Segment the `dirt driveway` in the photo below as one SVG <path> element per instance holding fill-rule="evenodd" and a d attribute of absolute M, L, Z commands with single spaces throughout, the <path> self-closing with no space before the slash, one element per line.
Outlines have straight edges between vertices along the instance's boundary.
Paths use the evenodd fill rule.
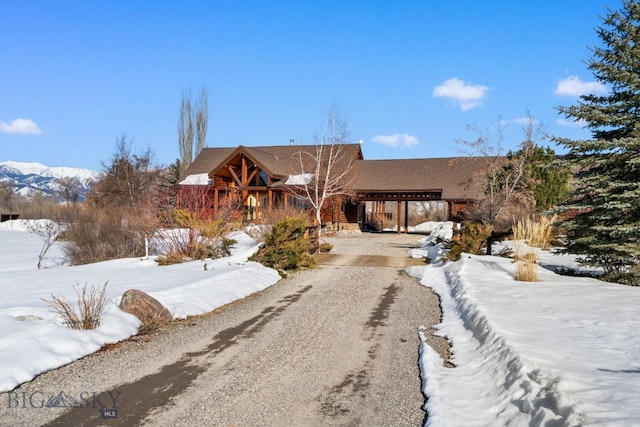
<path fill-rule="evenodd" d="M 440 316 L 437 297 L 403 272 L 402 268 L 413 261 L 407 255 L 408 248 L 415 246 L 420 235 L 358 234 L 327 239 L 334 245 L 333 255 L 321 257 L 319 269 L 297 273 L 261 293 L 229 305 L 210 315 L 181 322 L 142 340 L 132 341 L 111 350 L 92 355 L 70 365 L 45 374 L 15 390 L 17 398 L 25 400 L 25 408 L 9 408 L 0 402 L 0 425 L 48 425 L 269 426 L 324 426 L 328 425 L 417 426 L 422 424 L 425 416 L 417 362 L 419 345 L 418 328 L 438 323 Z M 84 396 L 79 406 L 65 413 L 63 408 L 33 408 L 26 404 L 37 392 L 43 396 L 61 391 L 67 396 Z"/>

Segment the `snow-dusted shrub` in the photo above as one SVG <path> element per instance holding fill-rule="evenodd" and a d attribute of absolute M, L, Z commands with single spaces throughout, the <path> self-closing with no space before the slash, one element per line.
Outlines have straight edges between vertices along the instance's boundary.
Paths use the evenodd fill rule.
<path fill-rule="evenodd" d="M 303 268 L 314 268 L 316 263 L 315 259 L 309 252 L 312 248 L 312 243 L 304 237 L 307 229 L 308 219 L 306 215 L 301 216 L 286 218 L 273 225 L 272 230 L 265 238 L 264 245 L 251 259 L 269 267 L 279 270 L 297 270 Z"/>
<path fill-rule="evenodd" d="M 463 252 L 479 255 L 481 254 L 487 245 L 487 241 L 491 235 L 492 231 L 491 225 L 486 223 L 470 222 L 464 222 L 458 236 L 454 234 L 450 246 L 450 250 L 447 256 L 449 260 L 455 261 L 459 260 Z"/>

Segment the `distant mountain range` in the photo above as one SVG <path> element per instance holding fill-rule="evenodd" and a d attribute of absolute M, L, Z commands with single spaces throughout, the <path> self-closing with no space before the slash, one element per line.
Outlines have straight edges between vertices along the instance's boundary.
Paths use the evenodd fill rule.
<path fill-rule="evenodd" d="M 101 172 L 86 169 L 65 167 L 50 167 L 37 163 L 30 163 L 10 161 L 0 161 L 0 181 L 7 181 L 13 185 L 16 193 L 26 197 L 32 196 L 39 191 L 45 194 L 60 197 L 59 194 L 61 189 L 60 180 L 67 180 L 71 178 L 77 179 L 80 185 L 80 198 L 84 200 L 84 196 L 91 186 L 100 176 Z"/>

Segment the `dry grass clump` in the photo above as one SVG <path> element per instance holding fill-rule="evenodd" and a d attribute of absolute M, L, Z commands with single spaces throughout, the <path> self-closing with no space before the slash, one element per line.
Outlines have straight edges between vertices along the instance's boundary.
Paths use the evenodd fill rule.
<path fill-rule="evenodd" d="M 516 268 L 515 279 L 519 281 L 532 282 L 538 281 L 538 269 L 537 263 L 527 261 L 523 260 L 518 260 L 520 261 L 516 261 Z"/>
<path fill-rule="evenodd" d="M 538 218 L 528 218 L 517 221 L 513 227 L 513 238 L 515 242 L 515 256 L 516 268 L 515 279 L 519 281 L 524 281 L 531 282 L 538 281 L 538 257 L 535 251 L 531 250 L 530 247 L 547 249 L 557 241 L 557 230 L 554 225 L 557 221 L 557 216 L 553 215 L 551 216 L 542 216 Z"/>
<path fill-rule="evenodd" d="M 51 295 L 51 300 L 42 299 L 61 316 L 64 325 L 72 329 L 87 330 L 95 329 L 99 326 L 106 301 L 106 292 L 107 282 L 105 282 L 101 290 L 96 285 L 92 285 L 88 291 L 86 282 L 81 288 L 79 284 L 73 286 L 77 299 L 78 313 L 68 298 Z"/>
<path fill-rule="evenodd" d="M 557 239 L 557 231 L 554 225 L 557 221 L 557 215 L 553 215 L 551 216 L 542 216 L 536 219 L 528 218 L 517 221 L 513 228 L 513 239 L 517 241 L 526 241 L 530 246 L 544 249 L 548 249 Z"/>
<path fill-rule="evenodd" d="M 515 248 L 515 260 L 516 266 L 515 279 L 519 281 L 534 282 L 538 281 L 538 257 L 535 251 L 529 249 L 526 245 L 522 244 L 521 241 L 516 241 Z"/>

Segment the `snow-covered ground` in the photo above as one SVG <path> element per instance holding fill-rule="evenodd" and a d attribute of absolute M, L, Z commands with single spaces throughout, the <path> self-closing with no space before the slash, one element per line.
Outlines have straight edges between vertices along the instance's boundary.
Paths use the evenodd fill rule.
<path fill-rule="evenodd" d="M 440 295 L 443 312 L 439 333 L 447 337 L 452 345 L 454 369 L 443 367 L 443 360 L 429 347 L 422 344 L 420 361 L 424 391 L 427 396 L 428 426 L 627 426 L 638 425 L 640 416 L 640 288 L 607 283 L 593 279 L 561 276 L 550 271 L 553 266 L 575 267 L 572 258 L 538 250 L 541 262 L 538 282 L 514 281 L 515 265 L 509 258 L 464 255 L 460 261 L 442 264 L 437 261 L 425 267 L 412 267 L 410 273 Z M 416 258 L 428 254 L 435 261 L 442 253 L 441 246 L 429 246 L 436 234 L 450 237 L 450 224 L 432 225 L 435 233 L 422 240 L 422 249 L 413 251 Z"/>
<path fill-rule="evenodd" d="M 640 289 L 583 278 L 560 276 L 551 271 L 552 266 L 575 267 L 574 259 L 541 251 L 540 281 L 532 283 L 514 281 L 515 264 L 507 258 L 464 255 L 460 262 L 443 264 L 437 261 L 444 254 L 441 245 L 431 245 L 437 236 L 451 238 L 451 223 L 426 223 L 419 226 L 421 232 L 434 230 L 411 255 L 417 257 L 428 256 L 435 261 L 424 267 L 412 267 L 407 271 L 440 295 L 444 318 L 438 329 L 452 344 L 454 368 L 446 368 L 438 355 L 428 345 L 422 344 L 420 360 L 424 392 L 429 397 L 425 406 L 429 413 L 427 426 L 637 426 L 640 413 Z M 162 267 L 151 260 L 125 259 L 74 267 L 61 265 L 62 254 L 59 246 L 53 246 L 45 260 L 48 268 L 36 269 L 37 257 L 42 243 L 39 237 L 26 231 L 20 221 L 0 224 L 0 288 L 4 292 L 0 304 L 0 391 L 7 391 L 45 371 L 70 362 L 98 349 L 104 344 L 124 339 L 136 333 L 139 320 L 117 309 L 120 296 L 129 288 L 141 289 L 159 300 L 178 318 L 203 313 L 274 284 L 280 279 L 275 271 L 246 260 L 258 247 L 245 233 L 234 236 L 238 243 L 232 256 L 208 262 L 208 270 L 201 261 Z M 74 301 L 73 285 L 86 283 L 100 285 L 107 282 L 109 303 L 101 326 L 93 331 L 76 331 L 63 327 L 57 315 L 40 299 L 62 294 Z"/>
<path fill-rule="evenodd" d="M 47 268 L 37 269 L 38 256 L 42 243 L 41 238 L 28 231 L 24 221 L 10 221 L 0 224 L 0 289 L 2 293 L 0 300 L 0 392 L 7 391 L 45 371 L 64 365 L 98 350 L 105 344 L 120 341 L 138 333 L 139 320 L 121 311 L 117 305 L 124 291 L 135 288 L 144 291 L 161 302 L 177 318 L 205 313 L 230 302 L 247 296 L 275 284 L 281 278 L 276 271 L 246 260 L 257 250 L 256 242 L 243 232 L 230 236 L 238 242 L 234 247 L 232 256 L 208 261 L 206 271 L 203 262 L 199 261 L 170 266 L 158 266 L 153 260 L 134 258 L 115 260 L 81 266 L 64 266 L 61 248 L 57 243 L 48 251 L 44 264 Z M 108 302 L 100 327 L 91 331 L 72 330 L 64 326 L 58 316 L 42 299 L 51 299 L 51 295 L 62 296 L 75 303 L 74 285 L 102 285 L 106 282 Z"/>

